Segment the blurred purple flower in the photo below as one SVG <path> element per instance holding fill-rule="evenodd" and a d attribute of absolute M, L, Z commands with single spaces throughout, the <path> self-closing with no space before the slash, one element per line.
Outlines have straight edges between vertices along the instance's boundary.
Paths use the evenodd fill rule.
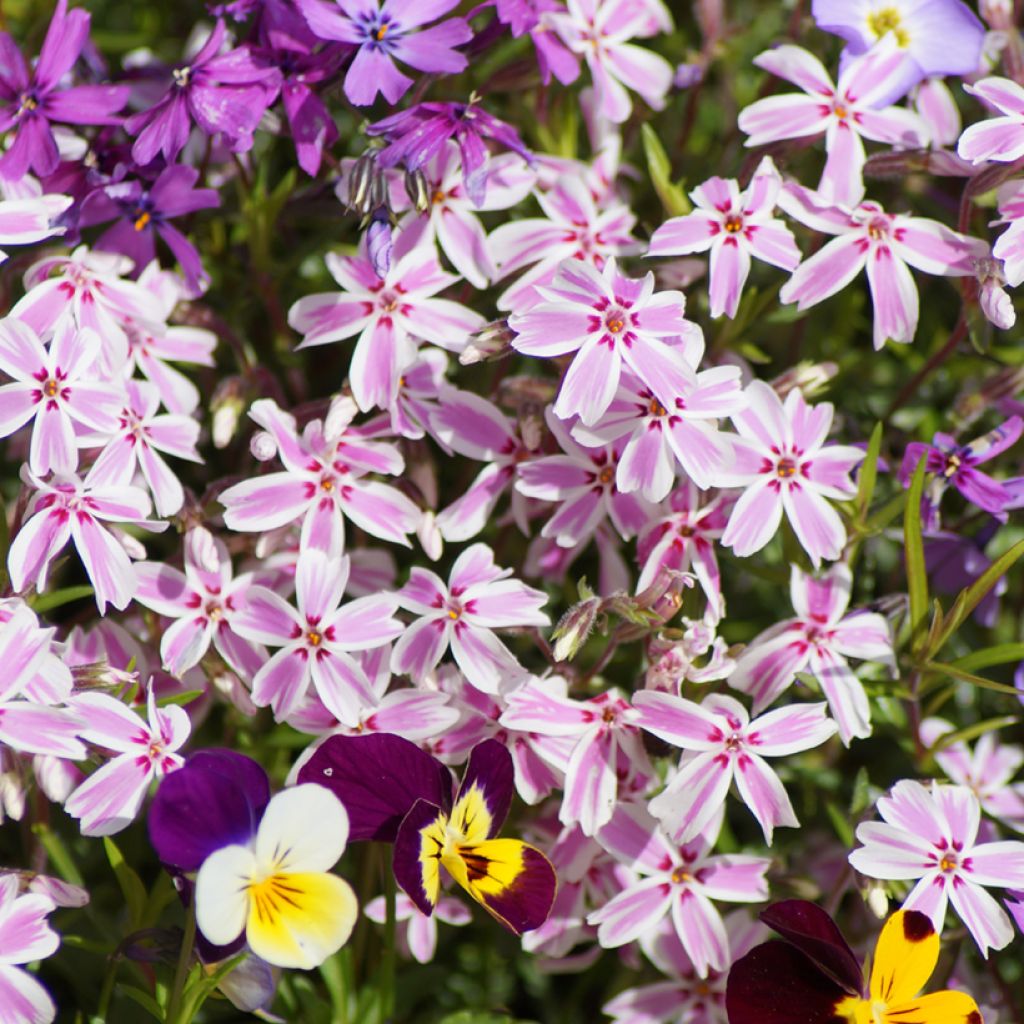
<path fill-rule="evenodd" d="M 984 553 L 984 548 L 992 537 L 999 524 L 993 520 L 976 537 L 968 537 L 949 532 L 938 532 L 925 537 L 925 559 L 933 588 L 940 593 L 955 594 L 976 581 L 992 565 L 991 561 Z M 1006 591 L 1007 583 L 1005 577 L 1001 577 L 974 610 L 974 618 L 981 625 L 987 628 L 994 626 L 998 618 L 1000 596 Z"/>

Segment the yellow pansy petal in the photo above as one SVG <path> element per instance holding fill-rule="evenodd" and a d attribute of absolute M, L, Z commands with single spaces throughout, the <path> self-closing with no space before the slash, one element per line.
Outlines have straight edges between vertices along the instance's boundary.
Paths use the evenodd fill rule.
<path fill-rule="evenodd" d="M 474 783 L 468 790 L 460 795 L 453 808 L 450 818 L 453 830 L 459 834 L 461 843 L 474 844 L 485 841 L 490 834 L 493 820 L 483 788 L 479 783 Z"/>
<path fill-rule="evenodd" d="M 884 1024 L 983 1024 L 982 1016 L 974 999 L 964 992 L 948 990 L 926 995 L 903 1004 L 892 1006 L 886 1010 L 883 1016 Z"/>
<path fill-rule="evenodd" d="M 899 910 L 888 919 L 877 942 L 871 974 L 870 991 L 872 999 L 891 1005 L 904 1003 L 914 998 L 924 987 L 933 972 L 938 959 L 940 942 L 931 921 L 925 914 L 911 910 Z"/>
<path fill-rule="evenodd" d="M 248 908 L 248 887 L 256 865 L 254 855 L 247 846 L 231 845 L 216 851 L 204 860 L 196 877 L 195 902 L 197 927 L 204 937 L 215 945 L 228 945 L 240 936 L 245 927 Z"/>
<path fill-rule="evenodd" d="M 247 940 L 253 952 L 270 964 L 282 967 L 310 969 L 321 964 L 347 941 L 357 917 L 357 900 L 348 883 L 334 875 L 323 873 L 280 873 L 249 886 L 249 912 L 246 930 Z"/>

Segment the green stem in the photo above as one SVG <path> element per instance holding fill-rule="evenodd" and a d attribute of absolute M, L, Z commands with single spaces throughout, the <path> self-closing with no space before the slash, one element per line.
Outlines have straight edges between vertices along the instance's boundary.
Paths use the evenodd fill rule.
<path fill-rule="evenodd" d="M 194 905 L 187 912 L 183 939 L 174 977 L 165 1017 L 166 1024 L 190 1024 L 183 1013 L 183 999 L 185 982 L 188 975 L 196 933 L 196 922 Z"/>
<path fill-rule="evenodd" d="M 380 977 L 381 991 L 381 1016 L 383 1024 L 392 1020 L 394 1015 L 396 970 L 396 883 L 389 856 L 389 847 L 382 846 L 386 917 L 385 923 L 384 947 Z"/>

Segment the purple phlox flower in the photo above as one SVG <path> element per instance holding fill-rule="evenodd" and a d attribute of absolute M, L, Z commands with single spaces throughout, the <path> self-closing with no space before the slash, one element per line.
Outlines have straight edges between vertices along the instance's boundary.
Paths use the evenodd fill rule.
<path fill-rule="evenodd" d="M 685 398 L 696 390 L 695 372 L 671 339 L 700 337 L 700 328 L 684 318 L 685 296 L 679 291 L 656 292 L 653 272 L 640 279 L 625 277 L 612 257 L 601 272 L 581 259 L 566 260 L 550 285 L 537 288 L 542 301 L 510 317 L 509 324 L 517 333 L 512 347 L 527 355 L 548 358 L 576 353 L 563 380 L 552 411 L 563 420 L 577 415 L 590 427 L 603 417 L 615 396 L 624 366 L 633 372 L 667 410 L 683 410 Z"/>
<path fill-rule="evenodd" d="M 999 111 L 1000 116 L 981 121 L 969 126 L 962 134 L 957 146 L 958 156 L 975 164 L 990 161 L 1014 163 L 1024 155 L 1024 88 L 1010 79 L 999 77 L 983 78 L 973 86 L 965 85 L 965 91 L 976 96 L 983 102 Z"/>
<path fill-rule="evenodd" d="M 457 147 L 450 142 L 423 169 L 429 206 L 423 214 L 414 209 L 404 187 L 394 207 L 396 211 L 409 210 L 400 222 L 400 230 L 411 238 L 409 248 L 431 247 L 436 241 L 457 271 L 477 288 L 484 288 L 498 274 L 489 250 L 487 235 L 474 210 L 501 210 L 516 205 L 530 193 L 536 177 L 517 154 L 501 154 L 488 160 L 488 189 L 484 200 L 478 208 L 468 196 L 461 172 Z"/>
<path fill-rule="evenodd" d="M 42 259 L 29 268 L 24 277 L 26 293 L 10 311 L 10 316 L 25 322 L 43 339 L 47 339 L 68 320 L 82 329 L 94 331 L 102 341 L 98 365 L 111 380 L 123 376 L 129 353 L 126 327 L 129 322 L 162 323 L 164 319 L 158 298 L 140 283 L 124 279 L 133 266 L 126 257 L 112 253 L 92 252 L 85 246 L 80 246 L 68 256 L 58 255 Z"/>
<path fill-rule="evenodd" d="M 989 520 L 988 525 L 975 536 L 967 536 L 957 533 L 939 531 L 929 532 L 925 539 L 925 558 L 932 585 L 940 593 L 956 595 L 964 588 L 974 583 L 991 565 L 993 561 L 983 552 L 999 525 L 996 520 Z M 1002 576 L 976 607 L 973 616 L 979 625 L 990 629 L 998 622 L 1000 597 L 1006 592 L 1008 585 L 1006 577 Z"/>
<path fill-rule="evenodd" d="M 263 399 L 253 403 L 248 415 L 274 439 L 285 470 L 258 476 L 228 488 L 218 498 L 225 507 L 225 524 L 232 530 L 263 533 L 302 520 L 301 547 L 340 552 L 344 545 L 345 517 L 374 536 L 409 547 L 407 535 L 416 528 L 422 512 L 396 488 L 366 478 L 369 472 L 397 475 L 405 468 L 402 457 L 392 445 L 364 440 L 338 417 L 333 435 L 325 436 L 323 422 L 314 419 L 299 435 L 294 417 L 282 411 L 272 400 Z M 348 422 L 355 416 L 355 403 L 346 401 Z"/>
<path fill-rule="evenodd" d="M 643 937 L 652 938 L 664 919 L 670 916 L 679 941 L 699 978 L 707 978 L 712 971 L 724 972 L 730 964 L 729 939 L 720 913 L 713 901 L 759 902 L 767 898 L 767 883 L 764 877 L 771 859 L 744 855 L 710 855 L 719 827 L 683 846 L 672 843 L 653 817 L 639 806 L 625 804 L 618 807 L 596 838 L 610 853 L 636 872 L 635 880 L 609 902 L 588 916 L 588 922 L 599 926 L 598 939 L 603 948 L 614 948 Z"/>
<path fill-rule="evenodd" d="M 137 602 L 174 621 L 161 635 L 160 652 L 164 666 L 174 675 L 180 675 L 200 662 L 212 642 L 226 663 L 248 682 L 267 660 L 266 649 L 240 636 L 235 629 L 252 577 L 250 572 L 233 577 L 231 561 L 226 546 L 202 526 L 186 532 L 184 543 L 184 573 L 161 562 L 141 562 L 135 565 L 138 585 L 134 598 Z"/>
<path fill-rule="evenodd" d="M 506 709 L 499 720 L 502 726 L 543 736 L 572 738 L 574 742 L 558 748 L 546 746 L 537 749 L 566 775 L 559 819 L 565 826 L 578 823 L 586 835 L 592 836 L 611 819 L 621 787 L 627 789 L 641 780 L 648 781 L 653 775 L 636 722 L 638 712 L 613 689 L 584 702 L 565 697 L 564 685 L 544 679 L 533 679 L 508 695 Z M 567 759 L 554 760 L 563 751 L 568 753 Z"/>
<path fill-rule="evenodd" d="M 713 485 L 719 469 L 730 461 L 732 449 L 728 438 L 717 429 L 719 418 L 741 411 L 746 404 L 738 366 L 723 365 L 697 372 L 702 343 L 695 340 L 692 345 L 677 346 L 693 371 L 687 389 L 677 393 L 673 404 L 666 408 L 655 394 L 629 370 L 623 370 L 617 392 L 605 412 L 592 427 L 578 421 L 572 429 L 574 439 L 591 448 L 625 440 L 616 471 L 616 486 L 625 493 L 637 491 L 647 500 L 656 503 L 664 499 L 674 487 L 678 471 L 703 489 Z"/>
<path fill-rule="evenodd" d="M 987 958 L 989 949 L 1001 950 L 1015 937 L 1008 915 L 986 888 L 1021 889 L 1024 885 L 1024 843 L 1017 841 L 977 843 L 981 809 L 976 795 L 969 787 L 934 784 L 929 788 L 914 780 L 901 780 L 876 805 L 883 822 L 864 822 L 857 827 L 856 838 L 864 845 L 850 853 L 850 864 L 866 877 L 894 880 L 918 881 L 902 906 L 925 913 L 941 933 L 949 901 Z"/>
<path fill-rule="evenodd" d="M 132 158 L 140 167 L 150 164 L 160 153 L 171 164 L 188 140 L 193 121 L 207 136 L 221 134 L 232 152 L 246 152 L 252 147 L 254 130 L 266 109 L 272 104 L 280 88 L 280 73 L 276 68 L 261 66 L 246 48 L 238 48 L 221 53 L 226 37 L 224 21 L 218 21 L 201 49 L 187 64 L 174 69 L 169 89 L 155 105 L 126 119 L 124 126 L 129 135 L 137 136 L 132 147 Z"/>
<path fill-rule="evenodd" d="M 96 363 L 101 347 L 100 337 L 91 329 L 79 329 L 69 320 L 60 325 L 48 351 L 28 324 L 10 317 L 0 322 L 0 368 L 13 382 L 0 386 L 0 436 L 9 436 L 33 420 L 28 466 L 34 475 L 43 476 L 50 472 L 65 474 L 74 472 L 78 464 L 76 431 L 93 430 L 108 434 L 117 429 L 119 409 L 125 398 L 121 387 L 96 379 Z"/>
<path fill-rule="evenodd" d="M 960 444 L 951 435 L 940 432 L 934 435 L 932 444 L 913 442 L 907 445 L 900 471 L 900 482 L 907 488 L 920 459 L 925 458 L 927 471 L 936 475 L 927 498 L 937 508 L 945 490 L 951 483 L 966 500 L 986 512 L 1005 521 L 1004 507 L 1011 497 L 1010 492 L 998 481 L 975 468 L 998 456 L 1015 444 L 1024 430 L 1024 418 L 1013 416 L 989 432 L 965 444 Z"/>
<path fill-rule="evenodd" d="M 138 271 L 147 266 L 156 258 L 156 237 L 163 239 L 181 266 L 191 290 L 203 288 L 209 277 L 203 270 L 200 257 L 193 244 L 169 221 L 201 209 L 219 206 L 220 200 L 216 189 L 194 188 L 200 173 L 195 169 L 180 164 L 164 168 L 152 184 L 138 179 L 114 183 L 93 192 L 83 204 L 79 225 L 83 227 L 116 219 L 116 223 L 105 231 L 96 242 L 95 249 L 121 253 L 131 259 Z"/>
<path fill-rule="evenodd" d="M 397 102 L 414 82 L 395 67 L 396 60 L 419 71 L 438 74 L 457 74 L 466 69 L 469 60 L 455 48 L 472 39 L 472 30 L 464 18 L 454 17 L 424 28 L 459 5 L 457 0 L 295 0 L 313 33 L 320 38 L 344 43 L 357 49 L 345 77 L 344 89 L 349 101 L 358 106 L 370 106 L 380 92 L 391 106 Z"/>
<path fill-rule="evenodd" d="M 588 540 L 607 517 L 619 535 L 626 540 L 636 535 L 654 517 L 655 507 L 635 493 L 624 493 L 617 486 L 617 469 L 624 445 L 611 444 L 598 448 L 585 448 L 577 443 L 549 407 L 546 414 L 547 423 L 564 453 L 521 463 L 515 489 L 525 496 L 561 504 L 541 530 L 541 537 L 553 539 L 560 548 L 575 548 Z"/>
<path fill-rule="evenodd" d="M 552 73 L 564 86 L 572 83 L 579 76 L 579 58 L 567 48 L 561 38 L 544 15 L 550 12 L 560 12 L 564 9 L 557 0 L 485 0 L 470 12 L 469 17 L 488 7 L 495 7 L 497 22 L 508 26 L 514 39 L 528 33 L 536 49 L 538 68 L 544 85 L 550 84 Z"/>
<path fill-rule="evenodd" d="M 431 415 L 432 434 L 447 448 L 467 457 L 487 463 L 466 490 L 438 515 L 437 524 L 445 540 L 451 542 L 468 540 L 480 532 L 488 522 L 500 497 L 513 484 L 520 466 L 536 456 L 523 441 L 519 428 L 492 403 L 473 393 L 446 386 Z M 511 495 L 511 509 L 513 517 L 524 533 L 528 532 L 526 496 L 514 489 Z"/>
<path fill-rule="evenodd" d="M 48 896 L 32 892 L 19 895 L 19 878 L 15 873 L 0 875 L 0 947 L 3 951 L 3 962 L 0 966 L 0 1003 L 10 1024 L 47 1024 L 56 1018 L 57 1008 L 45 987 L 22 966 L 50 957 L 60 946 L 60 936 L 48 925 L 47 916 L 57 908 Z"/>
<path fill-rule="evenodd" d="M 782 180 L 770 157 L 763 157 L 746 191 L 740 193 L 736 180 L 712 177 L 690 193 L 697 209 L 688 215 L 669 219 L 653 233 L 648 256 L 671 256 L 710 250 L 710 312 L 712 317 L 735 317 L 743 288 L 748 276 L 752 256 L 792 272 L 800 262 L 801 254 L 789 229 L 773 215 Z"/>
<path fill-rule="evenodd" d="M 776 534 L 784 511 L 797 537 L 816 567 L 822 559 L 837 560 L 846 542 L 846 527 L 826 498 L 844 500 L 856 491 L 848 474 L 864 459 L 864 451 L 850 446 L 824 443 L 832 423 L 834 409 L 831 403 L 808 405 L 798 387 L 788 393 L 784 404 L 773 389 L 763 381 L 754 380 L 746 389 L 749 408 L 731 417 L 740 436 L 733 439 L 733 461 L 729 471 L 723 471 L 719 485 L 745 487 L 732 512 L 721 542 L 743 558 L 762 549 Z"/>
<path fill-rule="evenodd" d="M 893 36 L 889 34 L 867 53 L 848 62 L 835 86 L 821 62 L 808 51 L 793 45 L 783 45 L 755 57 L 754 64 L 798 86 L 805 92 L 768 97 L 746 107 L 739 115 L 738 125 L 748 136 L 746 146 L 762 146 L 784 139 L 824 136 L 828 157 L 818 189 L 822 201 L 855 206 L 864 195 L 862 169 L 866 158 L 862 138 L 906 148 L 920 148 L 928 144 L 927 126 L 917 114 L 902 107 L 882 107 L 904 59 Z"/>
<path fill-rule="evenodd" d="M 147 704 L 148 723 L 114 697 L 98 692 L 83 692 L 72 698 L 71 705 L 84 720 L 81 737 L 95 746 L 115 752 L 115 756 L 95 771 L 74 792 L 64 805 L 67 813 L 80 820 L 81 834 L 91 836 L 114 834 L 127 827 L 136 817 L 152 780 L 169 774 L 182 766 L 185 760 L 177 753 L 192 731 L 188 713 L 176 704 L 158 709 L 154 690 L 150 686 Z"/>
<path fill-rule="evenodd" d="M 1015 288 L 1024 282 L 1024 182 L 1017 180 L 1004 183 L 997 192 L 1000 220 L 991 223 L 996 224 L 1006 224 L 1007 228 L 996 241 L 991 254 L 997 259 L 1003 261 L 1003 271 L 1007 283 Z"/>
<path fill-rule="evenodd" d="M 938 718 L 930 718 L 922 722 L 919 731 L 921 742 L 933 750 L 933 756 L 949 780 L 957 785 L 968 787 L 974 792 L 983 810 L 1004 824 L 1018 831 L 1024 831 L 1024 782 L 1011 782 L 1024 763 L 1024 749 L 1015 745 L 999 743 L 994 732 L 985 733 L 976 743 L 973 751 L 962 741 L 945 745 L 939 750 L 934 750 L 942 738 L 954 732 L 956 728 L 951 722 Z"/>
<path fill-rule="evenodd" d="M 8 555 L 8 571 L 12 586 L 19 594 L 32 585 L 40 592 L 44 591 L 51 562 L 71 539 L 79 555 L 95 592 L 96 602 L 102 615 L 109 603 L 120 610 L 125 608 L 134 594 L 137 582 L 134 569 L 124 545 L 111 531 L 110 524 L 129 523 L 156 533 L 166 529 L 168 523 L 149 520 L 151 505 L 148 494 L 134 486 L 96 485 L 88 474 L 83 480 L 74 475 L 57 476 L 46 483 L 26 471 L 27 482 L 35 491 L 29 502 L 27 518 L 13 540 Z"/>
<path fill-rule="evenodd" d="M 794 681 L 797 673 L 807 671 L 818 681 L 836 721 L 843 744 L 849 745 L 851 739 L 871 735 L 870 706 L 861 682 L 849 667 L 847 657 L 893 664 L 893 643 L 888 623 L 880 614 L 861 609 L 847 614 L 852 582 L 850 569 L 839 562 L 819 577 L 807 574 L 795 566 L 791 570 L 790 595 L 797 617 L 784 621 L 757 636 L 738 658 L 735 670 L 728 680 L 730 687 L 753 696 L 755 715 L 772 703 Z"/>
<path fill-rule="evenodd" d="M 395 257 L 385 277 L 381 278 L 366 254 L 348 257 L 328 253 L 324 262 L 342 289 L 341 293 L 322 293 L 303 297 L 289 309 L 289 325 L 304 336 L 299 348 L 321 345 L 359 335 L 349 370 L 353 395 L 360 409 L 366 412 L 376 406 L 386 409 L 392 405 L 401 369 L 410 363 L 415 349 L 411 335 L 453 351 L 462 350 L 471 335 L 484 326 L 484 317 L 453 301 L 434 297 L 459 279 L 443 271 L 432 246 L 407 246 L 399 235 Z"/>
<path fill-rule="evenodd" d="M 359 598 L 341 605 L 349 571 L 349 559 L 311 548 L 300 553 L 296 571 L 296 608 L 265 586 L 250 586 L 233 628 L 246 639 L 280 649 L 258 671 L 253 680 L 253 701 L 260 706 L 272 706 L 276 719 L 284 720 L 300 703 L 311 683 L 323 703 L 340 722 L 355 725 L 362 707 L 373 700 L 369 679 L 352 653 L 378 647 L 401 635 L 402 625 L 393 615 L 399 605 L 395 596 L 387 593 Z"/>
<path fill-rule="evenodd" d="M 494 693 L 522 681 L 526 674 L 508 648 L 493 634 L 495 629 L 550 625 L 550 618 L 540 609 L 547 601 L 547 595 L 511 578 L 513 570 L 496 566 L 491 549 L 482 543 L 467 548 L 454 563 L 447 584 L 431 571 L 414 566 L 408 582 L 397 593 L 400 606 L 418 616 L 397 641 L 392 658 L 392 670 L 420 680 L 437 665 L 449 645 L 456 662 L 471 684 L 486 692 Z"/>
<path fill-rule="evenodd" d="M 918 322 L 918 291 L 907 265 L 928 274 L 947 276 L 975 276 L 975 259 L 988 256 L 988 246 L 979 239 L 964 236 L 931 219 L 886 213 L 878 203 L 866 200 L 853 208 L 830 204 L 806 188 L 791 183 L 784 186 L 777 202 L 789 215 L 814 230 L 837 236 L 801 264 L 779 292 L 782 303 L 796 302 L 802 311 L 845 288 L 861 270 L 866 269 L 874 310 L 873 342 L 878 350 L 888 341 L 907 343 L 912 342 Z"/>
<path fill-rule="evenodd" d="M 896 45 L 903 61 L 893 72 L 886 99 L 889 103 L 902 96 L 915 84 L 927 76 L 970 75 L 979 68 L 985 34 L 984 26 L 966 4 L 956 0 L 813 0 L 812 13 L 819 27 L 844 39 L 848 43 L 843 57 L 863 54 L 889 34 Z"/>
<path fill-rule="evenodd" d="M 67 88 L 59 88 L 81 52 L 89 33 L 90 15 L 84 10 L 67 11 L 67 0 L 58 0 L 37 61 L 31 72 L 13 40 L 7 33 L 0 33 L 0 98 L 6 104 L 0 112 L 0 131 L 14 132 L 14 137 L 0 162 L 0 174 L 4 179 L 19 180 L 30 170 L 41 176 L 52 174 L 60 161 L 51 121 L 80 125 L 119 124 L 121 119 L 114 115 L 128 102 L 129 86 L 84 85 Z"/>
<path fill-rule="evenodd" d="M 437 941 L 438 921 L 455 926 L 463 926 L 470 922 L 472 915 L 463 902 L 445 894 L 441 895 L 431 915 L 425 915 L 403 891 L 396 896 L 395 921 L 406 926 L 398 932 L 399 948 L 406 957 L 410 956 L 421 964 L 430 963 L 434 957 Z M 368 918 L 378 924 L 384 924 L 386 920 L 385 897 L 379 896 L 369 901 L 362 910 Z"/>
<path fill-rule="evenodd" d="M 836 732 L 836 724 L 825 715 L 825 704 L 795 704 L 766 713 L 751 721 L 745 708 L 732 696 L 711 694 L 698 704 L 669 693 L 638 691 L 633 698 L 639 727 L 694 755 L 686 758 L 663 790 L 647 806 L 677 843 L 689 842 L 703 832 L 725 803 L 730 787 L 735 781 L 737 792 L 763 828 L 766 844 L 771 845 L 775 826 L 800 827 L 782 782 L 763 758 L 783 756 L 818 747 Z"/>
<path fill-rule="evenodd" d="M 424 166 L 441 152 L 448 140 L 453 140 L 458 146 L 466 194 L 475 207 L 481 208 L 485 200 L 489 173 L 487 140 L 492 141 L 502 148 L 518 154 L 529 164 L 533 165 L 533 157 L 514 128 L 485 111 L 476 101 L 467 104 L 431 102 L 421 103 L 372 124 L 366 129 L 369 135 L 383 137 L 388 144 L 378 155 L 379 166 L 386 168 L 401 164 L 413 171 Z"/>
<path fill-rule="evenodd" d="M 942 78 L 930 77 L 924 79 L 913 89 L 913 104 L 918 114 L 926 124 L 930 141 L 933 147 L 955 146 L 960 136 L 962 129 L 962 119 L 955 99 L 951 91 Z"/>
<path fill-rule="evenodd" d="M 46 194 L 33 197 L 0 200 L 0 245 L 26 245 L 64 234 L 66 227 L 56 222 L 73 204 L 73 199 L 68 195 Z M 0 249 L 0 262 L 6 261 L 8 254 Z"/>
<path fill-rule="evenodd" d="M 563 175 L 547 192 L 536 194 L 545 217 L 517 219 L 496 228 L 488 238 L 491 253 L 503 278 L 525 267 L 531 268 L 498 297 L 497 306 L 503 310 L 514 309 L 519 312 L 543 300 L 536 287 L 551 283 L 567 259 L 582 259 L 601 270 L 610 258 L 638 253 L 643 247 L 631 233 L 637 219 L 627 205 L 614 197 L 599 205 L 585 181 L 578 176 Z"/>
<path fill-rule="evenodd" d="M 598 107 L 604 116 L 617 124 L 627 120 L 632 110 L 632 103 L 627 89 L 637 93 L 655 110 L 662 109 L 673 79 L 673 67 L 663 56 L 628 41 L 637 37 L 648 36 L 671 29 L 671 20 L 653 19 L 650 6 L 630 0 L 567 0 L 567 12 L 546 14 L 544 21 L 555 29 L 569 50 L 583 58 L 590 69 Z M 661 12 L 667 16 L 665 8 L 659 4 Z"/>

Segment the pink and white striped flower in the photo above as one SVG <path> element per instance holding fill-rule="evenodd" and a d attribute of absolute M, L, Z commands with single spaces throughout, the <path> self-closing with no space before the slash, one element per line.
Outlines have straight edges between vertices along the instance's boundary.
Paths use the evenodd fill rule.
<path fill-rule="evenodd" d="M 566 260 L 552 284 L 539 289 L 544 301 L 510 317 L 509 324 L 518 333 L 511 345 L 524 354 L 546 358 L 576 353 L 563 381 L 553 411 L 564 420 L 578 414 L 585 424 L 594 425 L 604 414 L 615 396 L 625 364 L 667 409 L 675 409 L 676 397 L 688 395 L 695 387 L 695 374 L 680 350 L 665 339 L 700 337 L 699 327 L 684 318 L 685 298 L 679 291 L 656 292 L 653 272 L 640 279 L 628 278 L 619 271 L 614 258 L 608 261 L 600 272 L 580 259 Z"/>
<path fill-rule="evenodd" d="M 919 880 L 902 906 L 927 914 L 941 933 L 949 901 L 971 933 L 985 958 L 990 949 L 1000 950 L 1011 942 L 1015 934 L 1007 913 L 986 888 L 1024 889 L 1024 841 L 977 842 L 981 811 L 977 797 L 968 787 L 934 784 L 929 788 L 914 780 L 901 780 L 876 805 L 883 822 L 860 823 L 855 834 L 863 845 L 848 856 L 853 867 L 867 877 L 889 880 Z"/>
<path fill-rule="evenodd" d="M 992 254 L 996 259 L 1003 261 L 1002 270 L 1006 283 L 1014 287 L 1024 283 L 1024 181 L 1014 180 L 1003 185 L 998 192 L 998 205 L 1000 220 L 992 223 L 1007 225 L 1006 229 L 994 243 Z"/>
<path fill-rule="evenodd" d="M 973 85 L 964 85 L 965 91 L 978 97 L 982 102 L 999 111 L 999 116 L 970 125 L 962 134 L 957 145 L 958 156 L 975 164 L 990 161 L 1012 163 L 1024 156 L 1024 88 L 1013 80 L 997 76 L 982 79 Z"/>
<path fill-rule="evenodd" d="M 447 585 L 432 571 L 414 566 L 408 582 L 396 593 L 400 605 L 419 617 L 403 633 L 393 651 L 392 670 L 421 680 L 437 665 L 447 648 L 471 684 L 487 693 L 496 693 L 522 680 L 526 673 L 513 655 L 495 635 L 494 629 L 550 625 L 549 617 L 539 609 L 547 602 L 547 595 L 512 578 L 512 569 L 502 569 L 495 564 L 492 551 L 486 544 L 475 544 L 465 550 L 454 563 Z"/>
<path fill-rule="evenodd" d="M 666 788 L 647 805 L 677 843 L 689 842 L 705 830 L 720 810 L 734 781 L 739 795 L 761 825 L 767 844 L 771 845 L 775 826 L 800 826 L 782 782 L 763 758 L 784 756 L 818 747 L 836 732 L 836 725 L 825 715 L 825 704 L 796 704 L 777 709 L 751 721 L 745 708 L 733 697 L 712 693 L 699 704 L 668 693 L 639 691 L 633 696 L 637 725 L 665 741 L 693 753 L 669 779 Z"/>
<path fill-rule="evenodd" d="M 121 701 L 107 694 L 96 692 L 83 692 L 71 699 L 72 706 L 85 722 L 80 734 L 87 742 L 117 754 L 79 785 L 65 804 L 66 813 L 80 820 L 81 834 L 91 836 L 111 835 L 127 827 L 136 818 L 152 779 L 163 777 L 181 767 L 185 761 L 177 752 L 191 733 L 191 723 L 187 712 L 176 704 L 158 709 L 154 689 L 151 684 L 147 700 L 147 723 Z"/>
<path fill-rule="evenodd" d="M 736 180 L 712 177 L 690 193 L 696 208 L 691 214 L 666 220 L 652 235 L 648 256 L 671 256 L 710 251 L 710 315 L 735 317 L 743 288 L 749 274 L 752 257 L 791 272 L 800 263 L 801 255 L 792 233 L 781 220 L 773 216 L 782 180 L 770 157 L 763 157 L 748 187 L 742 194 Z"/>
<path fill-rule="evenodd" d="M 72 196 L 48 194 L 0 201 L 0 245 L 22 245 L 35 243 L 51 237 L 64 234 L 66 228 L 52 223 L 73 204 Z M 0 262 L 6 261 L 8 254 L 0 249 Z"/>
<path fill-rule="evenodd" d="M 730 687 L 753 696 L 755 714 L 772 703 L 794 681 L 798 672 L 809 672 L 819 682 L 838 726 L 843 743 L 871 735 L 870 706 L 862 684 L 849 666 L 847 657 L 893 664 L 894 656 L 891 632 L 883 615 L 861 609 L 846 615 L 853 583 L 850 570 L 844 563 L 837 563 L 818 578 L 792 566 L 789 594 L 797 616 L 777 624 L 754 639 L 742 653 L 729 680 Z"/>
<path fill-rule="evenodd" d="M 747 488 L 736 502 L 722 538 L 723 546 L 732 547 L 737 556 L 748 556 L 763 548 L 775 535 L 785 511 L 797 538 L 816 566 L 823 559 L 838 559 L 846 540 L 846 531 L 838 514 L 825 498 L 844 500 L 856 491 L 848 473 L 864 459 L 864 452 L 854 447 L 824 443 L 833 419 L 833 404 L 807 405 L 799 388 L 789 391 L 784 404 L 768 384 L 755 380 L 747 387 L 748 409 L 732 416 L 740 437 L 733 439 L 734 459 L 731 471 L 722 475 L 722 484 Z"/>
<path fill-rule="evenodd" d="M 0 1004 L 3 1008 L 5 1024 L 50 1024 L 56 1017 L 57 1009 L 47 990 L 34 976 L 20 966 L 44 959 L 52 955 L 59 947 L 60 937 L 48 924 L 46 918 L 57 906 L 48 896 L 31 892 L 19 896 L 19 876 L 14 873 L 0 875 L 0 948 L 2 955 L 0 966 Z"/>
<path fill-rule="evenodd" d="M 437 943 L 438 922 L 456 926 L 467 925 L 472 918 L 471 913 L 462 901 L 442 893 L 431 915 L 423 914 L 405 893 L 399 892 L 396 897 L 395 908 L 395 921 L 406 926 L 398 932 L 398 940 L 405 953 L 423 965 L 433 961 Z M 368 918 L 378 924 L 384 924 L 387 918 L 385 897 L 379 896 L 369 901 L 363 911 Z"/>
<path fill-rule="evenodd" d="M 888 99 L 892 77 L 903 65 L 905 57 L 890 34 L 862 56 L 851 58 L 842 69 L 836 86 L 820 61 L 801 46 L 783 45 L 756 56 L 754 64 L 801 88 L 805 94 L 793 93 L 760 99 L 740 112 L 738 126 L 749 136 L 745 144 L 752 148 L 785 139 L 824 136 L 828 159 L 817 191 L 824 201 L 854 206 L 864 195 L 862 171 L 866 158 L 862 138 L 905 148 L 919 148 L 928 144 L 928 127 L 916 113 L 895 105 L 877 109 Z"/>

